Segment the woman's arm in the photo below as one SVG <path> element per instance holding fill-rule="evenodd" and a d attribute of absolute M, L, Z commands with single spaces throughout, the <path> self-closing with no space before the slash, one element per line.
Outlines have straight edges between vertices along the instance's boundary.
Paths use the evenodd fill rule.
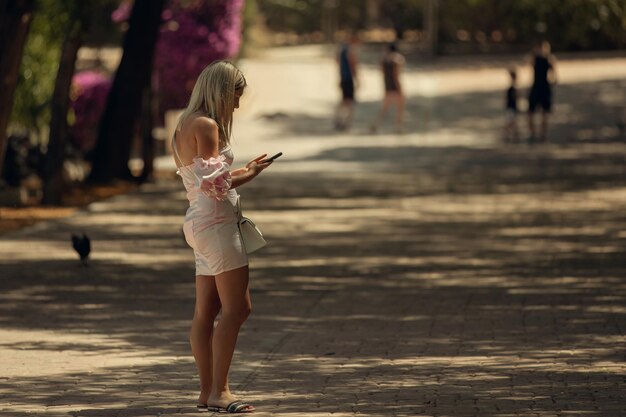
<path fill-rule="evenodd" d="M 231 185 L 231 189 L 237 188 L 238 187 L 252 180 L 256 175 L 253 176 L 248 170 L 247 172 L 239 174 L 240 175 L 233 175 L 231 172 L 231 178 L 232 182 Z"/>
<path fill-rule="evenodd" d="M 205 117 L 198 117 L 194 122 L 194 131 L 197 143 L 197 147 L 198 155 L 204 159 L 215 158 L 219 158 L 219 133 L 217 123 L 212 119 Z M 236 188 L 250 181 L 271 164 L 271 162 L 262 163 L 261 161 L 268 155 L 264 154 L 249 162 L 245 167 L 234 170 L 230 172 L 231 188 Z"/>
<path fill-rule="evenodd" d="M 208 159 L 212 157 L 217 158 L 219 155 L 219 136 L 218 125 L 214 120 L 207 117 L 198 117 L 193 120 L 193 123 L 192 127 L 197 145 L 197 155 L 202 157 L 204 159 Z"/>
<path fill-rule="evenodd" d="M 250 181 L 262 172 L 267 167 L 273 163 L 271 162 L 262 162 L 268 154 L 264 154 L 248 162 L 245 167 L 232 171 L 231 172 L 231 177 L 232 183 L 231 188 L 236 188 Z"/>
<path fill-rule="evenodd" d="M 231 173 L 232 176 L 238 176 L 242 175 L 246 173 L 248 169 L 246 167 L 242 167 L 235 170 L 232 170 Z"/>

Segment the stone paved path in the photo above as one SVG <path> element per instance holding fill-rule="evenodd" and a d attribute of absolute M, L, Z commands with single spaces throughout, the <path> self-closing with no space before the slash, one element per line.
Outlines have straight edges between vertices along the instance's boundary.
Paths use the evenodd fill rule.
<path fill-rule="evenodd" d="M 257 405 L 257 416 L 625 416 L 626 240 L 626 144 L 609 137 L 596 141 L 583 140 L 588 124 L 555 125 L 555 132 L 571 132 L 571 140 L 555 134 L 556 145 L 504 145 L 497 141 L 496 111 L 500 90 L 475 91 L 465 86 L 467 103 L 485 102 L 486 108 L 455 106 L 456 95 L 434 91 L 428 99 L 417 90 L 410 111 L 417 129 L 404 136 L 366 134 L 366 123 L 376 104 L 363 101 L 354 131 L 339 135 L 331 132 L 330 106 L 336 97 L 302 82 L 331 72 L 331 61 L 304 53 L 296 62 L 257 59 L 243 63 L 253 84 L 238 120 L 235 151 L 243 160 L 263 151 L 285 151 L 283 159 L 242 191 L 246 211 L 262 228 L 272 244 L 251 259 L 253 314 L 242 330 L 231 375 L 234 390 Z M 197 380 L 186 337 L 193 308 L 193 258 L 183 239 L 180 226 L 186 203 L 179 182 L 165 180 L 134 193 L 94 204 L 76 216 L 0 236 L 0 416 L 144 417 L 197 414 L 194 409 Z M 625 86 L 620 74 L 566 85 L 575 101 L 561 104 L 563 118 L 573 120 L 583 101 L 601 107 L 611 86 Z M 86 231 L 93 240 L 93 254 L 89 267 L 80 266 L 69 244 L 69 233 Z M 276 62 L 282 63 L 284 82 L 304 86 L 292 95 L 282 83 L 274 92 L 285 100 L 270 99 Z M 363 96 L 374 95 L 374 69 L 365 67 Z M 416 69 L 409 77 L 434 77 L 433 73 Z M 430 108 L 430 125 L 416 122 Z"/>

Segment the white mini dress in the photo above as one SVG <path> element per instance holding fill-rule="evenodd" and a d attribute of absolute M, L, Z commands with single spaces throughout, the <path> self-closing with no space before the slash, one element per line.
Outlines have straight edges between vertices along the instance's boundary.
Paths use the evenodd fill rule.
<path fill-rule="evenodd" d="M 198 187 L 198 179 L 192 168 L 194 164 L 181 166 L 177 172 L 181 177 L 186 190 L 189 203 L 183 226 L 184 235 L 187 243 L 193 249 L 195 258 L 196 275 L 205 275 L 212 276 L 248 265 L 248 259 L 238 226 L 237 201 L 239 197 L 235 189 L 230 188 L 223 200 L 210 196 Z M 232 166 L 234 155 L 229 145 L 220 151 L 228 166 Z M 174 136 L 173 147 L 176 157 L 180 162 Z"/>

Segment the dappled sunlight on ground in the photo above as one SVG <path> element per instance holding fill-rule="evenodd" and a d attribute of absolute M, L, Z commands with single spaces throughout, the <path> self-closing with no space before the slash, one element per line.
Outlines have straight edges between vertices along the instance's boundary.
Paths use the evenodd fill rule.
<path fill-rule="evenodd" d="M 599 105 L 587 114 L 575 102 L 555 130 L 555 142 L 546 145 L 504 144 L 488 133 L 499 120 L 499 92 L 476 92 L 440 98 L 430 126 L 403 136 L 365 134 L 364 115 L 355 133 L 332 134 L 323 103 L 296 106 L 288 116 L 265 119 L 243 114 L 233 146 L 240 164 L 260 152 L 283 151 L 286 155 L 241 191 L 244 210 L 263 231 L 270 245 L 251 257 L 252 315 L 242 330 L 230 377 L 236 394 L 258 406 L 257 416 L 352 416 L 579 415 L 605 417 L 621 415 L 624 402 L 624 332 L 626 312 L 626 144 L 610 137 L 576 144 L 581 129 L 595 129 L 596 117 L 608 109 Z M 0 378 L 0 410 L 12 416 L 144 416 L 195 414 L 197 379 L 187 339 L 193 308 L 193 256 L 180 231 L 187 202 L 180 182 L 164 179 L 137 192 L 97 203 L 76 215 L 0 236 L 0 365 L 7 370 Z M 70 244 L 69 234 L 86 232 L 92 239 L 93 252 L 87 267 L 81 265 Z M 622 81 L 603 80 L 596 83 L 563 85 L 563 94 L 575 95 L 621 88 Z M 412 111 L 424 109 L 419 97 L 413 97 Z M 364 102 L 362 107 L 371 114 L 377 104 Z"/>

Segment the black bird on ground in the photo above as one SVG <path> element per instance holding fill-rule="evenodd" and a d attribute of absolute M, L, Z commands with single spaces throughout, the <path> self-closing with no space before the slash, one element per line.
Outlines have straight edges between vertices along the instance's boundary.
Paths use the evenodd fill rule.
<path fill-rule="evenodd" d="M 82 237 L 74 234 L 73 233 L 71 237 L 73 249 L 79 254 L 81 262 L 85 265 L 91 250 L 90 240 L 87 235 L 83 233 Z"/>

